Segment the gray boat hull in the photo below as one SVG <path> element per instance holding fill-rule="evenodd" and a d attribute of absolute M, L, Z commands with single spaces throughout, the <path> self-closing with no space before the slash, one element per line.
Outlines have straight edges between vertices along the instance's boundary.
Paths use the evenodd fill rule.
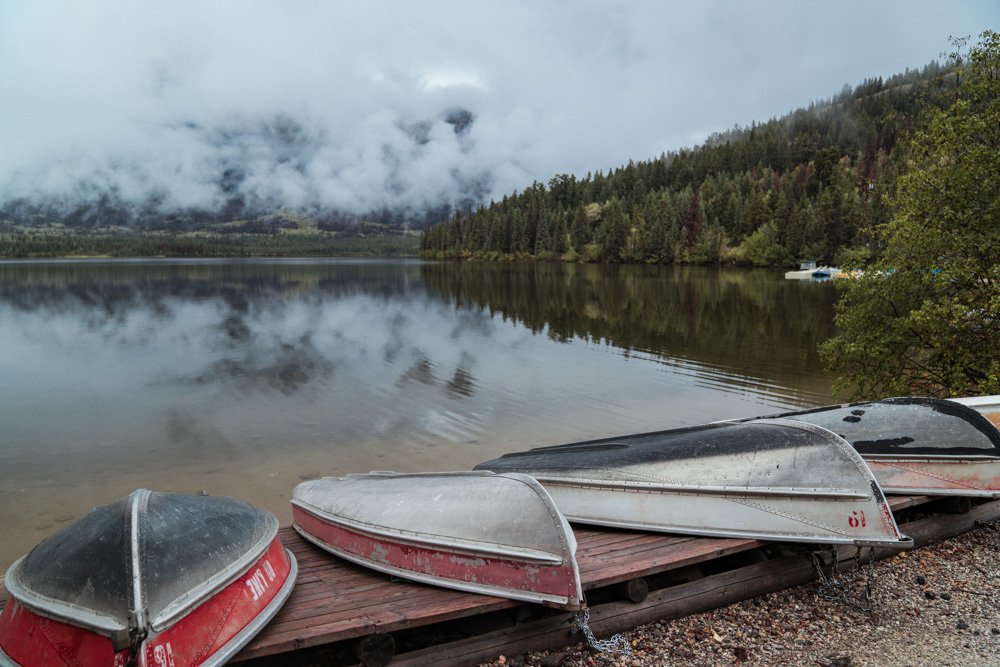
<path fill-rule="evenodd" d="M 717 424 L 544 448 L 511 454 L 478 465 L 476 469 L 529 474 L 543 484 L 561 511 L 572 521 L 589 524 L 697 535 L 818 543 L 847 543 L 859 545 L 909 545 L 911 540 L 900 533 L 880 489 L 867 465 L 850 445 L 828 430 L 805 424 L 775 420 L 760 420 L 744 424 Z"/>

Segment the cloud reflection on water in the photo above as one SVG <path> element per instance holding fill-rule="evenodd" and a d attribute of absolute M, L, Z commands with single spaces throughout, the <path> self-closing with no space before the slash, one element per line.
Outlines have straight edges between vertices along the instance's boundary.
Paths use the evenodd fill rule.
<path fill-rule="evenodd" d="M 606 277 L 593 267 L 444 267 L 408 262 L 210 262 L 0 263 L 0 342 L 7 351 L 2 415 L 17 456 L 12 469 L 40 471 L 70 463 L 86 468 L 100 465 L 90 454 L 98 442 L 103 453 L 169 462 L 179 446 L 209 462 L 266 450 L 334 452 L 378 442 L 418 447 L 434 442 L 478 442 L 502 434 L 508 423 L 538 424 L 542 439 L 561 432 L 590 434 L 583 425 L 598 422 L 633 429 L 629 413 L 650 400 L 674 406 L 667 414 L 646 417 L 662 427 L 678 421 L 735 416 L 732 400 L 781 409 L 819 401 L 790 384 L 829 386 L 808 376 L 810 354 L 791 318 L 814 332 L 824 326 L 825 307 L 810 311 L 801 285 L 781 286 L 777 300 L 769 282 L 698 277 L 671 284 L 668 273 L 621 269 Z M 761 359 L 761 344 L 773 358 Z"/>

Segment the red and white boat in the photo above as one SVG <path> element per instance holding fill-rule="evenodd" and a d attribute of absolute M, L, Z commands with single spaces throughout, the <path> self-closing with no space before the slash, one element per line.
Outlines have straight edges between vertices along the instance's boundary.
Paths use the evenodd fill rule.
<path fill-rule="evenodd" d="M 299 484 L 293 492 L 293 526 L 302 536 L 322 548 L 357 564 L 411 580 L 459 590 L 546 604 L 567 609 L 580 609 L 583 594 L 575 556 L 576 542 L 569 525 L 540 484 L 526 475 L 463 471 L 459 472 L 403 474 L 382 472 L 310 481 Z"/>
<path fill-rule="evenodd" d="M 10 595 L 0 618 L 0 665 L 7 667 L 97 666 L 184 667 L 223 665 L 270 621 L 291 593 L 297 570 L 295 559 L 277 540 L 278 519 L 268 512 L 231 498 L 158 493 L 141 489 L 114 503 L 94 509 L 89 515 L 47 538 L 8 569 L 4 583 Z"/>

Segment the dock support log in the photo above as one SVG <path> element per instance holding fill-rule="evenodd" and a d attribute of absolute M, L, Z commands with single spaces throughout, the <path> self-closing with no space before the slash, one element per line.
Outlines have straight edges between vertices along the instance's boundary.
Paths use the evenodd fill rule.
<path fill-rule="evenodd" d="M 377 633 L 368 636 L 357 642 L 356 655 L 361 664 L 365 667 L 387 667 L 393 659 L 395 652 L 395 642 L 391 634 Z"/>
<path fill-rule="evenodd" d="M 649 591 L 649 585 L 645 578 L 637 577 L 616 586 L 616 593 L 619 598 L 635 603 L 643 602 L 647 598 Z"/>

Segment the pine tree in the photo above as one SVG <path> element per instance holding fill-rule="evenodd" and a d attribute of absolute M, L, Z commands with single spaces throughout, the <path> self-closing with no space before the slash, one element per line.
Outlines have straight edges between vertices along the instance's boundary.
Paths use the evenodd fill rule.
<path fill-rule="evenodd" d="M 591 241 L 590 224 L 585 209 L 583 205 L 578 205 L 575 210 L 573 220 L 571 227 L 571 242 L 573 250 L 582 255 L 586 246 Z"/>
<path fill-rule="evenodd" d="M 688 249 L 691 249 L 694 245 L 701 237 L 704 224 L 704 218 L 700 203 L 700 198 L 698 193 L 689 187 L 684 189 L 682 195 L 687 201 L 687 209 L 684 219 L 684 225 L 685 237 Z"/>
<path fill-rule="evenodd" d="M 564 211 L 560 210 L 552 220 L 550 234 L 552 241 L 551 250 L 558 255 L 564 255 L 569 249 L 569 243 L 566 222 L 566 216 Z"/>
<path fill-rule="evenodd" d="M 600 257 L 602 262 L 619 262 L 626 247 L 628 236 L 628 229 L 626 219 L 621 204 L 617 199 L 613 199 L 607 206 L 598 236 L 600 247 Z"/>

